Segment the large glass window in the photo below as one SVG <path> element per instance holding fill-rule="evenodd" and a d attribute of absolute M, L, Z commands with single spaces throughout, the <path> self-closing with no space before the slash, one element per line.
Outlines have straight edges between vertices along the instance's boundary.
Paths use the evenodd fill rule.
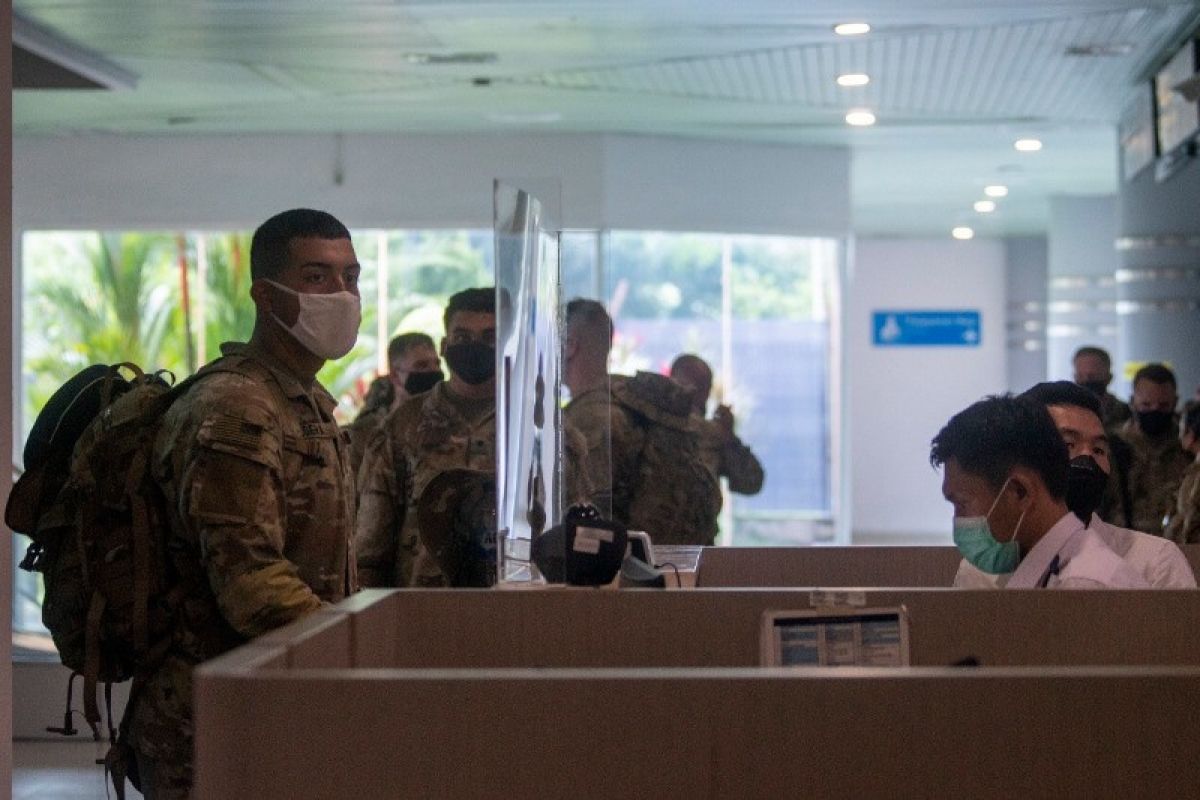
<path fill-rule="evenodd" d="M 797 543 L 829 538 L 836 493 L 831 412 L 836 338 L 832 323 L 838 245 L 833 240 L 630 231 L 566 231 L 561 240 L 562 299 L 585 295 L 605 301 L 617 324 L 613 371 L 667 370 L 675 355 L 697 353 L 712 365 L 716 378 L 713 402 L 732 405 L 740 437 L 751 446 L 766 468 L 766 484 L 759 495 L 728 497 L 722 522 L 723 542 L 736 544 Z M 170 370 L 181 378 L 218 355 L 220 342 L 248 338 L 255 315 L 250 298 L 249 233 L 242 231 L 32 231 L 21 238 L 22 293 L 19 362 L 18 452 L 39 409 L 58 386 L 87 364 L 126 361 Z M 386 341 L 400 332 L 423 331 L 440 340 L 444 303 L 456 290 L 492 283 L 494 254 L 491 230 L 354 230 L 354 244 L 363 267 L 363 322 L 358 343 L 348 358 L 327 365 L 319 377 L 339 400 L 339 418 L 352 419 L 373 376 L 386 370 Z M 14 582 L 14 631 L 40 631 L 40 588 L 34 576 L 18 570 Z M 14 549 L 19 560 L 26 542 L 21 538 Z"/>
<path fill-rule="evenodd" d="M 693 352 L 711 365 L 715 379 L 710 408 L 722 403 L 733 407 L 739 436 L 751 447 L 765 468 L 766 480 L 762 491 L 754 496 L 727 495 L 721 541 L 740 545 L 799 543 L 831 538 L 835 474 L 831 430 L 831 371 L 835 343 L 831 323 L 837 268 L 837 243 L 823 239 L 629 231 L 613 231 L 604 248 L 606 298 L 616 326 L 613 359 L 614 372 L 631 373 L 637 369 L 666 372 L 677 355 Z"/>
<path fill-rule="evenodd" d="M 60 385 L 88 364 L 132 361 L 140 366 L 167 369 L 181 379 L 218 355 L 221 342 L 248 339 L 254 325 L 254 307 L 248 296 L 250 281 L 250 236 L 248 232 L 90 231 L 30 231 L 21 238 L 21 327 L 18 358 L 20 374 L 17 466 L 25 438 L 39 410 Z M 465 288 L 493 283 L 493 242 L 491 230 L 353 230 L 355 249 L 364 268 L 360 285 L 364 314 L 358 342 L 347 358 L 328 363 L 318 377 L 340 402 L 336 413 L 344 423 L 353 418 L 373 377 L 386 370 L 386 341 L 400 332 L 423 331 L 439 341 L 443 333 L 442 312 L 450 295 Z M 37 576 L 16 569 L 14 583 L 14 630 L 40 632 L 40 588 Z M 13 549 L 19 561 L 28 541 L 19 536 Z"/>

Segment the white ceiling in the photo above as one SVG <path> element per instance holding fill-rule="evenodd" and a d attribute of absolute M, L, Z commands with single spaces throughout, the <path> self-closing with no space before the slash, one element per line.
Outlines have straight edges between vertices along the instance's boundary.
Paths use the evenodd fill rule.
<path fill-rule="evenodd" d="M 87 48 L 140 77 L 131 91 L 22 91 L 14 94 L 14 129 L 19 135 L 88 131 L 176 133 L 271 131 L 284 132 L 583 131 L 678 135 L 783 143 L 837 143 L 853 147 L 855 226 L 860 233 L 945 234 L 953 224 L 972 222 L 982 235 L 1044 231 L 1050 195 L 1111 193 L 1118 186 L 1114 124 L 1131 87 L 1200 11 L 1200 3 L 1097 0 L 879 0 L 735 0 L 394 2 L 351 0 L 14 0 L 16 12 L 56 35 Z M 970 210 L 985 183 L 1008 183 L 1013 192 L 988 219 Z M 847 129 L 841 118 L 854 105 L 872 108 L 880 120 L 873 129 Z M 832 24 L 849 19 L 868 20 L 875 30 L 859 40 L 835 37 Z M 468 64 L 419 63 L 426 58 L 465 53 L 495 53 L 492 62 Z M 1126 54 L 1102 58 L 1065 55 L 1069 46 L 1120 46 Z M 870 73 L 870 87 L 841 90 L 833 78 L 850 70 Z M 1020 136 L 1036 136 L 1046 143 L 1040 154 L 1017 154 L 1011 143 Z"/>

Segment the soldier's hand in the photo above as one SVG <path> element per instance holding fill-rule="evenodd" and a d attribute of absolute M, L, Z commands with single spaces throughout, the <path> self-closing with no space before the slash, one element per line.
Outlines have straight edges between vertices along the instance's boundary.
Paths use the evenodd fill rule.
<path fill-rule="evenodd" d="M 731 409 L 728 405 L 719 405 L 714 413 L 713 419 L 717 424 L 723 435 L 726 439 L 730 439 L 734 436 L 735 417 Z"/>

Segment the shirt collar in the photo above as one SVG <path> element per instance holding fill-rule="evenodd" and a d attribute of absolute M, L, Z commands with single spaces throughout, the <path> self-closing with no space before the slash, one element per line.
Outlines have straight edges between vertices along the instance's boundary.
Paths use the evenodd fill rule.
<path fill-rule="evenodd" d="M 326 415 L 331 416 L 338 403 L 316 379 L 307 387 L 280 361 L 265 349 L 253 343 L 227 342 L 220 346 L 222 354 L 228 356 L 241 356 L 255 361 L 270 371 L 286 397 L 290 399 L 302 399 L 311 397 Z"/>
<path fill-rule="evenodd" d="M 1085 529 L 1082 521 L 1072 512 L 1067 512 L 1035 545 L 1020 563 L 1007 584 L 1007 588 L 1036 588 L 1040 586 L 1055 557 L 1062 551 L 1076 534 Z"/>

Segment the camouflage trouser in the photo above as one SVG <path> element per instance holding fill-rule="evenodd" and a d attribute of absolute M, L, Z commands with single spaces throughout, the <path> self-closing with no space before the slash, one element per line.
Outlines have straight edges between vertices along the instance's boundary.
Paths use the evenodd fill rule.
<path fill-rule="evenodd" d="M 130 730 L 131 745 L 135 752 L 143 795 L 150 800 L 187 800 L 193 779 L 192 664 L 170 655 L 143 686 L 133 709 Z"/>
<path fill-rule="evenodd" d="M 145 800 L 186 800 L 190 795 L 192 771 L 190 762 L 184 764 L 156 761 L 137 752 L 136 757 L 141 792 Z"/>

